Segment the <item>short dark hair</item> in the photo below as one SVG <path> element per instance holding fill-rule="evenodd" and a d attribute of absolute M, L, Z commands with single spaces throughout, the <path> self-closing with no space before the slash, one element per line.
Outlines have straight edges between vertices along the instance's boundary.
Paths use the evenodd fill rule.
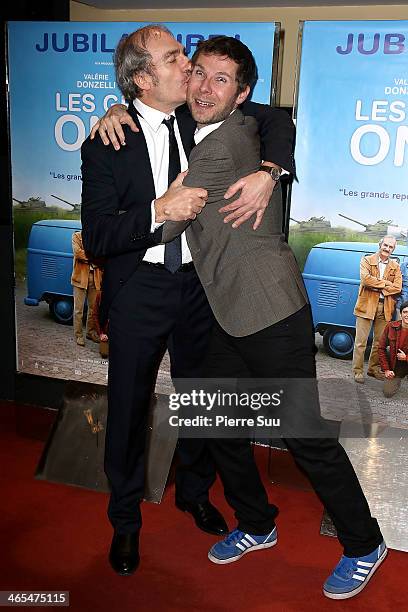
<path fill-rule="evenodd" d="M 123 37 L 117 45 L 114 55 L 114 61 L 116 73 L 116 80 L 119 87 L 126 100 L 130 101 L 140 96 L 143 92 L 134 82 L 134 75 L 144 72 L 152 76 L 154 83 L 157 78 L 152 63 L 152 57 L 146 47 L 148 42 L 151 37 L 162 33 L 172 34 L 168 28 L 160 24 L 153 24 L 143 27 L 128 35 Z"/>
<path fill-rule="evenodd" d="M 408 300 L 407 300 L 403 302 L 402 303 L 399 308 L 400 313 L 402 313 L 402 310 L 408 307 Z"/>
<path fill-rule="evenodd" d="M 220 35 L 198 43 L 196 50 L 193 55 L 191 60 L 194 65 L 198 60 L 199 54 L 211 55 L 226 56 L 235 62 L 238 66 L 236 78 L 238 85 L 239 94 L 248 86 L 252 89 L 257 79 L 257 67 L 253 55 L 246 45 L 236 38 Z"/>

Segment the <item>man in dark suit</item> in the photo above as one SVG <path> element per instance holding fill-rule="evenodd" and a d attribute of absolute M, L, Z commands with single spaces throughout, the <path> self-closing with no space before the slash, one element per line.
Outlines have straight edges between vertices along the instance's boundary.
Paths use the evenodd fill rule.
<path fill-rule="evenodd" d="M 112 489 L 108 512 L 114 531 L 110 554 L 111 566 L 120 574 L 131 574 L 139 563 L 138 540 L 141 523 L 140 505 L 144 486 L 144 455 L 147 412 L 159 363 L 165 349 L 169 349 L 172 378 L 198 377 L 214 318 L 195 270 L 184 236 L 174 241 L 169 248 L 159 245 L 161 233 L 157 226 L 164 221 L 193 219 L 205 205 L 206 191 L 200 188 L 189 188 L 181 184 L 182 176 L 173 180 L 179 171 L 187 169 L 187 156 L 192 146 L 195 124 L 184 104 L 190 68 L 181 46 L 167 30 L 160 26 L 146 26 L 119 42 L 115 58 L 117 81 L 126 98 L 130 100 L 129 112 L 139 131 L 126 131 L 126 146 L 117 152 L 97 138 L 93 141 L 87 139 L 82 147 L 83 173 L 82 211 L 83 243 L 88 254 L 106 259 L 100 314 L 102 324 L 109 318 L 110 348 L 105 468 Z M 209 502 L 208 491 L 215 478 L 215 469 L 204 442 L 182 440 L 179 445 L 180 466 L 176 475 L 176 504 L 180 509 L 190 512 L 201 529 L 216 534 L 227 533 L 227 527 L 221 515 Z M 293 127 L 286 115 L 265 107 L 248 104 L 246 111 L 256 115 L 265 141 L 264 156 L 293 172 Z M 254 179 L 268 186 L 265 191 L 270 193 L 274 182 L 265 172 L 258 172 Z"/>
<path fill-rule="evenodd" d="M 196 145 L 189 158 L 189 172 L 182 184 L 192 187 L 200 185 L 209 192 L 206 206 L 195 220 L 186 222 L 165 222 L 162 233 L 164 243 L 186 229 L 187 241 L 199 276 L 216 319 L 205 360 L 203 376 L 212 379 L 292 379 L 285 387 L 287 393 L 292 386 L 291 400 L 286 402 L 282 412 L 285 441 L 297 463 L 307 475 L 332 518 L 345 554 L 324 586 L 324 594 L 329 598 L 346 599 L 359 593 L 385 557 L 387 551 L 377 521 L 373 518 L 350 461 L 336 438 L 313 438 L 310 424 L 319 425 L 314 413 L 318 410 L 315 388 L 314 332 L 306 292 L 298 266 L 282 234 L 282 225 L 279 186 L 275 188 L 271 202 L 266 210 L 261 228 L 255 233 L 245 225 L 235 232 L 219 218 L 218 212 L 225 190 L 230 183 L 252 172 L 260 165 L 259 139 L 253 118 L 243 116 L 238 107 L 247 97 L 256 72 L 254 59 L 247 46 L 233 38 L 220 36 L 199 44 L 193 58 L 187 101 L 198 128 L 195 135 Z M 277 541 L 275 522 L 278 510 L 270 504 L 256 467 L 248 438 L 222 439 L 215 433 L 208 445 L 222 479 L 227 500 L 234 509 L 239 524 L 236 529 L 210 549 L 209 558 L 213 563 L 224 564 L 236 561 L 248 552 L 273 547 Z M 307 417 L 301 426 L 301 417 Z"/>

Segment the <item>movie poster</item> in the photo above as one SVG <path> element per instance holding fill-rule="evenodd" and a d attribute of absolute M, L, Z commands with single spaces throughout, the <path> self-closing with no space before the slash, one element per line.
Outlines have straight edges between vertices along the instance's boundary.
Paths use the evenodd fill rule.
<path fill-rule="evenodd" d="M 72 23 L 11 22 L 8 26 L 8 46 L 13 207 L 15 239 L 18 370 L 34 374 L 104 384 L 107 379 L 107 360 L 100 355 L 98 344 L 85 337 L 85 347 L 76 345 L 72 324 L 73 301 L 71 281 L 72 263 L 72 233 L 80 229 L 81 175 L 80 164 L 80 147 L 95 122 L 112 104 L 123 101 L 116 84 L 112 56 L 115 46 L 123 35 L 141 27 L 142 23 Z M 250 47 L 257 62 L 259 77 L 253 96 L 254 101 L 269 103 L 276 79 L 276 45 L 280 25 L 273 23 L 165 23 L 191 56 L 200 40 L 219 33 L 238 37 Z M 171 387 L 168 365 L 165 361 L 160 372 L 162 390 Z"/>
<path fill-rule="evenodd" d="M 316 329 L 323 334 L 326 349 L 333 357 L 352 358 L 355 323 L 353 312 L 359 286 L 359 266 L 362 255 L 377 252 L 379 240 L 388 233 L 394 235 L 399 242 L 394 254 L 401 264 L 408 261 L 407 237 L 408 215 L 408 21 L 330 22 L 321 21 L 302 23 L 299 48 L 300 54 L 295 113 L 297 129 L 296 158 L 298 181 L 292 186 L 289 226 L 289 240 L 303 272 L 312 307 Z"/>
<path fill-rule="evenodd" d="M 378 251 L 378 241 L 387 234 L 393 234 L 398 240 L 393 256 L 408 269 L 407 229 L 408 225 L 408 21 L 323 21 L 302 23 L 300 34 L 297 91 L 295 113 L 297 129 L 296 160 L 298 181 L 293 184 L 289 220 L 289 241 L 301 266 L 313 313 L 320 401 L 323 415 L 341 423 L 340 438 L 354 466 L 373 513 L 377 518 L 389 547 L 407 551 L 406 514 L 401 513 L 406 486 L 401 465 L 406 462 L 407 408 L 407 382 L 391 399 L 383 396 L 383 381 L 366 376 L 363 384 L 355 384 L 352 367 L 355 327 L 354 309 L 360 284 L 360 261 L 363 256 Z M 330 521 L 324 520 L 321 533 L 336 533 Z"/>

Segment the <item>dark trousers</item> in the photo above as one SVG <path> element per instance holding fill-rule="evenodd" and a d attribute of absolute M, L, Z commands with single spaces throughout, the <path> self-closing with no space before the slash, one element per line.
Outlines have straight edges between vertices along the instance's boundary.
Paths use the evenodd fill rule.
<path fill-rule="evenodd" d="M 290 378 L 315 378 L 315 357 L 314 334 L 309 305 L 282 321 L 250 336 L 237 338 L 227 335 L 218 324 L 214 326 L 204 367 L 205 378 L 237 377 Z M 336 439 L 296 438 L 285 438 L 285 442 L 299 467 L 306 473 L 314 489 L 329 513 L 337 530 L 338 536 L 347 556 L 362 556 L 372 551 L 383 539 L 376 519 L 372 518 L 365 497 L 353 468 L 344 449 Z M 208 444 L 223 482 L 226 498 L 235 511 L 239 529 L 252 534 L 268 533 L 273 527 L 277 509 L 268 503 L 267 495 L 259 476 L 248 439 L 211 439 Z"/>
<path fill-rule="evenodd" d="M 108 413 L 105 452 L 105 470 L 111 486 L 111 494 L 108 511 L 109 518 L 114 528 L 120 533 L 133 532 L 141 527 L 140 501 L 144 498 L 145 446 L 148 410 L 159 365 L 164 352 L 168 347 L 171 363 L 171 375 L 175 378 L 199 377 L 214 319 L 204 292 L 194 269 L 171 274 L 165 269 L 142 263 L 113 301 L 109 314 L 109 338 L 110 348 L 108 390 Z M 208 491 L 215 478 L 215 467 L 203 440 L 180 440 L 178 446 L 180 466 L 176 474 L 176 493 L 186 501 L 202 502 L 208 499 Z"/>

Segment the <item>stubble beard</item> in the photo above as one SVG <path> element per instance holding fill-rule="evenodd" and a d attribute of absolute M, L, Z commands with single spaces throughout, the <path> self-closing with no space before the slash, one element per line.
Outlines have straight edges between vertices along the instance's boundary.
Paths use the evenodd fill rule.
<path fill-rule="evenodd" d="M 236 107 L 235 100 L 236 102 L 236 98 L 226 107 L 220 110 L 215 110 L 214 114 L 210 116 L 204 117 L 200 116 L 200 109 L 196 109 L 191 102 L 187 99 L 187 103 L 190 111 L 199 128 L 203 127 L 207 125 L 211 125 L 225 120 L 231 113 Z M 202 110 L 206 112 L 203 108 Z"/>

